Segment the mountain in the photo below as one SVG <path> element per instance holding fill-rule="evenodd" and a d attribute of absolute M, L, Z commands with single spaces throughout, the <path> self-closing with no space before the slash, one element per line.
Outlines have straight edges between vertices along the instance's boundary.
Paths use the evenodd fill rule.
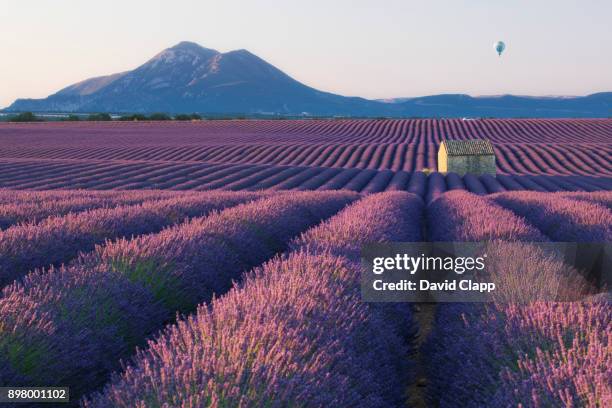
<path fill-rule="evenodd" d="M 110 112 L 198 112 L 207 113 L 288 114 L 353 115 L 382 114 L 387 110 L 384 105 L 361 98 L 350 98 L 319 91 L 300 83 L 262 59 L 245 50 L 239 50 L 223 53 L 188 42 L 183 42 L 165 50 L 134 70 L 104 77 L 93 78 L 70 86 L 44 99 L 18 99 L 6 111 Z"/>
<path fill-rule="evenodd" d="M 603 92 L 580 97 L 546 97 L 518 96 L 510 95 L 473 97 L 465 94 L 448 94 L 411 98 L 399 98 L 382 101 L 388 104 L 397 107 L 399 111 L 409 112 L 411 116 L 465 117 L 612 117 L 612 92 Z"/>
<path fill-rule="evenodd" d="M 165 50 L 134 70 L 86 80 L 69 86 L 43 99 L 19 99 L 4 111 L 63 112 L 88 112 L 135 113 L 166 112 L 171 113 L 192 112 L 218 114 L 257 114 L 343 116 L 539 116 L 611 116 L 612 93 L 596 94 L 585 97 L 567 98 L 541 98 L 506 96 L 496 97 L 471 97 L 467 95 L 440 95 L 417 98 L 403 98 L 386 101 L 377 101 L 356 97 L 346 97 L 317 90 L 297 81 L 267 62 L 246 50 L 237 50 L 224 53 L 189 42 L 183 42 Z"/>

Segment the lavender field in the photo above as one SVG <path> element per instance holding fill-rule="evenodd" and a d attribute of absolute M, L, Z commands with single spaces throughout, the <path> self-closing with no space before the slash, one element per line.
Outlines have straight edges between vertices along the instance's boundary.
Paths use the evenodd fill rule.
<path fill-rule="evenodd" d="M 612 407 L 612 307 L 605 295 L 571 302 L 423 304 L 362 302 L 360 288 L 360 247 L 372 242 L 507 242 L 526 252 L 518 254 L 536 262 L 539 279 L 556 279 L 558 261 L 521 245 L 531 242 L 612 242 L 612 120 L 374 120 L 208 121 L 189 123 L 82 123 L 0 124 L 0 386 L 70 386 L 72 406 L 93 407 L 546 407 Z M 436 155 L 441 139 L 486 138 L 494 142 L 499 165 L 497 176 L 444 174 L 422 170 L 436 168 Z"/>
<path fill-rule="evenodd" d="M 367 193 L 398 190 L 410 191 L 429 198 L 450 189 L 464 189 L 479 194 L 517 190 L 552 191 L 591 191 L 612 189 L 611 140 L 612 120 L 602 119 L 553 120 L 515 119 L 458 120 L 454 119 L 411 119 L 407 120 L 253 120 L 205 121 L 190 123 L 145 122 L 8 124 L 0 122 L 0 188 L 39 190 L 74 189 L 117 190 L 135 189 L 214 190 L 325 190 L 344 189 Z M 426 177 L 422 170 L 435 170 L 439 144 L 444 139 L 464 140 L 487 138 L 495 145 L 498 177 L 443 177 L 440 181 Z"/>

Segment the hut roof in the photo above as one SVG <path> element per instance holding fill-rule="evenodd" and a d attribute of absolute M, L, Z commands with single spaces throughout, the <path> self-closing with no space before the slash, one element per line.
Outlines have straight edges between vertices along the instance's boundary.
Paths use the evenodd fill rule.
<path fill-rule="evenodd" d="M 445 140 L 441 143 L 445 145 L 447 154 L 450 156 L 481 155 L 495 155 L 492 143 L 488 140 L 484 139 L 473 139 L 471 140 Z"/>

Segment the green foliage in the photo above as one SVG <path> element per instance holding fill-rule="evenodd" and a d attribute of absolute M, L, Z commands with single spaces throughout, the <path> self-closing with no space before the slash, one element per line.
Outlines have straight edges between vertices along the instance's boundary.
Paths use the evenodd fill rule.
<path fill-rule="evenodd" d="M 163 121 L 172 120 L 172 118 L 168 115 L 164 113 L 154 113 L 150 115 L 148 119 L 150 120 L 157 121 Z"/>
<path fill-rule="evenodd" d="M 176 295 L 184 292 L 176 276 L 172 273 L 174 265 L 153 259 L 147 259 L 143 260 L 139 259 L 131 261 L 124 258 L 117 258 L 110 261 L 110 265 L 113 270 L 126 276 L 131 282 L 140 283 L 149 289 L 155 298 L 165 306 L 169 310 L 188 310 L 194 300 Z"/>
<path fill-rule="evenodd" d="M 66 117 L 63 117 L 59 120 L 62 121 L 80 121 L 80 117 L 76 115 L 71 114 Z"/>
<path fill-rule="evenodd" d="M 141 114 L 135 114 L 131 115 L 125 115 L 120 117 L 119 120 L 120 121 L 142 121 L 147 120 L 147 117 L 145 115 Z"/>
<path fill-rule="evenodd" d="M 179 114 L 174 116 L 174 119 L 178 121 L 185 121 L 196 120 L 200 120 L 202 119 L 200 115 L 194 113 L 192 114 Z"/>
<path fill-rule="evenodd" d="M 36 122 L 41 120 L 31 112 L 24 112 L 10 117 L 8 121 L 11 122 Z"/>
<path fill-rule="evenodd" d="M 5 349 L 6 354 L 5 355 L 12 366 L 20 373 L 26 376 L 33 376 L 40 372 L 41 368 L 41 364 L 44 360 L 46 350 L 43 345 L 39 345 L 34 342 L 30 344 L 26 342 L 15 341 L 8 344 L 8 345 Z"/>
<path fill-rule="evenodd" d="M 90 121 L 111 121 L 112 119 L 112 117 L 107 113 L 95 113 L 97 114 L 92 114 L 87 117 L 87 120 Z"/>
<path fill-rule="evenodd" d="M 212 116 L 207 116 L 207 120 L 244 120 L 248 119 L 248 117 L 243 115 L 214 115 Z"/>

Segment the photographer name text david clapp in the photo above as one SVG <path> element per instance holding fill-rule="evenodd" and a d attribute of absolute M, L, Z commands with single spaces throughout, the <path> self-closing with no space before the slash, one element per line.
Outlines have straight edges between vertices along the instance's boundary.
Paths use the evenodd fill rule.
<path fill-rule="evenodd" d="M 440 282 L 432 282 L 422 279 L 417 282 L 404 279 L 397 282 L 385 282 L 382 280 L 373 280 L 373 289 L 377 291 L 431 291 L 435 292 L 442 291 L 465 291 L 486 293 L 490 293 L 494 291 L 496 287 L 495 283 L 491 282 L 477 282 L 470 280 L 456 280 Z"/>

